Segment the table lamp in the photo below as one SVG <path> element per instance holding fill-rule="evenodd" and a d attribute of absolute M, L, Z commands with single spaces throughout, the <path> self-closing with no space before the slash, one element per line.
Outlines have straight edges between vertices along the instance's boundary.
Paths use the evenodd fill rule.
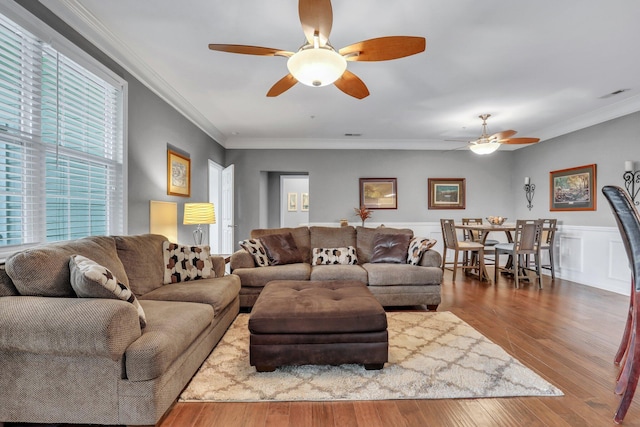
<path fill-rule="evenodd" d="M 203 232 L 200 224 L 216 224 L 214 206 L 212 203 L 185 203 L 184 208 L 184 215 L 183 224 L 188 225 L 197 225 L 196 229 L 193 233 L 195 245 L 201 245 L 202 243 Z"/>

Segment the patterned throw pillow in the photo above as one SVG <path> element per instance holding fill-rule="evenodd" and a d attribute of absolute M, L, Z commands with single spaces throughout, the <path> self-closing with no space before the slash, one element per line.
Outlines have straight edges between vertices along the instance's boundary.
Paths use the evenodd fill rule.
<path fill-rule="evenodd" d="M 163 256 L 165 268 L 163 284 L 168 284 L 214 277 L 213 265 L 210 259 L 210 250 L 209 246 L 189 246 L 163 241 Z"/>
<path fill-rule="evenodd" d="M 407 264 L 418 265 L 420 261 L 422 256 L 425 252 L 436 244 L 437 240 L 421 237 L 414 237 L 410 242 L 408 250 L 407 259 Z"/>
<path fill-rule="evenodd" d="M 72 255 L 69 262 L 71 285 L 78 297 L 83 298 L 103 298 L 118 299 L 132 303 L 137 310 L 141 329 L 146 326 L 146 316 L 136 297 L 126 285 L 118 281 L 116 277 L 112 274 L 110 270 L 97 263 L 92 260 L 80 255 Z"/>
<path fill-rule="evenodd" d="M 266 252 L 262 244 L 259 239 L 248 239 L 239 242 L 239 245 L 253 256 L 256 266 L 260 267 L 269 266 L 269 261 Z"/>
<path fill-rule="evenodd" d="M 313 256 L 312 265 L 329 265 L 333 264 L 352 265 L 357 265 L 358 261 L 355 246 L 347 246 L 349 247 L 329 248 L 313 248 L 312 252 Z"/>

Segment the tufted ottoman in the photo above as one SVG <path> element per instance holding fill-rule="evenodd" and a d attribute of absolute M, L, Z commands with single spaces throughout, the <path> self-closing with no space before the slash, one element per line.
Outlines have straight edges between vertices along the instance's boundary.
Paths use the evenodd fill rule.
<path fill-rule="evenodd" d="M 388 358 L 388 339 L 386 315 L 382 306 L 362 282 L 356 281 L 298 281 L 278 280 L 267 283 L 253 307 L 249 320 L 250 342 L 250 363 L 259 372 L 273 371 L 281 365 L 324 364 L 334 365 L 352 363 L 364 364 L 366 369 L 381 369 Z"/>

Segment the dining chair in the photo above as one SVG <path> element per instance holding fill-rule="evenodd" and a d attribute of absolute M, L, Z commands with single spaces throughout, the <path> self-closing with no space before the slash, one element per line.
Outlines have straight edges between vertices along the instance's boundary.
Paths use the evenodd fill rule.
<path fill-rule="evenodd" d="M 500 270 L 506 271 L 513 274 L 515 281 L 515 287 L 519 289 L 519 281 L 522 277 L 528 279 L 527 272 L 534 271 L 537 279 L 539 288 L 542 288 L 540 272 L 540 242 L 543 220 L 517 220 L 514 233 L 514 238 L 512 243 L 500 243 L 495 246 L 496 256 L 494 279 L 497 282 L 498 275 Z M 512 261 L 511 267 L 506 266 L 500 267 L 499 262 L 499 258 L 501 254 L 509 255 Z M 529 264 L 530 256 L 533 260 L 533 269 Z"/>
<path fill-rule="evenodd" d="M 627 320 L 621 343 L 614 359 L 614 363 L 618 364 L 624 359 L 623 366 L 618 375 L 615 392 L 622 395 L 620 403 L 614 415 L 614 421 L 618 424 L 622 422 L 634 396 L 640 374 L 640 345 L 637 340 L 640 333 L 640 323 L 638 317 L 638 306 L 640 295 L 640 284 L 638 280 L 640 273 L 640 216 L 632 201 L 622 188 L 615 186 L 605 186 L 602 190 L 610 205 L 625 247 L 631 273 L 631 291 L 629 308 L 627 314 Z"/>
<path fill-rule="evenodd" d="M 494 246 L 500 242 L 498 240 L 490 239 L 485 239 L 484 243 L 485 265 L 495 265 L 495 250 Z M 479 231 L 473 230 L 463 229 L 463 235 L 465 240 L 479 242 L 481 241 L 481 235 Z M 483 225 L 483 218 L 462 218 L 461 222 L 464 225 Z M 466 263 L 467 252 L 465 253 L 464 258 Z M 491 255 L 491 257 L 486 257 L 486 255 Z"/>
<path fill-rule="evenodd" d="M 555 279 L 554 256 L 553 252 L 554 248 L 555 233 L 557 229 L 557 219 L 545 218 L 547 219 L 542 219 L 543 223 L 542 232 L 541 243 L 540 247 L 541 251 L 547 251 L 549 258 L 549 264 L 541 264 L 540 268 L 550 270 L 551 276 L 553 281 Z"/>
<path fill-rule="evenodd" d="M 467 254 L 470 252 L 474 252 L 478 255 L 473 259 L 477 259 L 477 262 L 470 262 L 472 258 L 468 257 L 469 262 L 465 263 L 460 264 L 460 268 L 464 271 L 473 269 L 478 270 L 478 276 L 481 278 L 485 270 L 484 261 L 484 245 L 477 242 L 462 240 L 461 242 L 458 238 L 455 227 L 455 223 L 453 219 L 440 219 L 443 237 L 444 249 L 443 254 L 442 269 L 444 273 L 447 264 L 453 264 L 453 276 L 452 280 L 455 282 L 459 262 L 458 261 L 460 252 Z M 454 260 L 447 263 L 447 250 L 454 250 Z"/>

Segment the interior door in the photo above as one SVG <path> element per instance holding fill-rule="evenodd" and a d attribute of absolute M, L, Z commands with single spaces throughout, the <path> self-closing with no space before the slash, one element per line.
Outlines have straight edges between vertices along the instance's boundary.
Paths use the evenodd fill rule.
<path fill-rule="evenodd" d="M 234 250 L 234 233 L 235 229 L 234 218 L 234 165 L 231 165 L 222 170 L 221 201 L 221 216 L 222 234 L 220 252 L 226 254 L 231 254 Z"/>

